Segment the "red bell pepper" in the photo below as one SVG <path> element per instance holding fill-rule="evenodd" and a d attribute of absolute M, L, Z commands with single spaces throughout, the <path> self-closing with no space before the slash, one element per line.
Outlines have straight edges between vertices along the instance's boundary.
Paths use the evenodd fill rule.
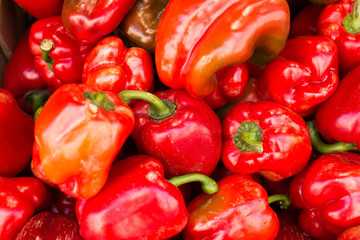
<path fill-rule="evenodd" d="M 58 214 L 53 212 L 47 211 L 43 211 L 30 218 L 28 222 L 27 222 L 13 240 L 31 240 L 48 239 L 65 240 L 69 239 L 74 240 L 83 240 L 79 233 L 79 227 L 75 219 L 66 215 Z"/>
<path fill-rule="evenodd" d="M 249 59 L 258 64 L 263 64 L 275 58 L 283 47 L 288 36 L 290 23 L 289 6 L 285 0 L 221 0 L 217 1 L 197 0 L 172 0 L 166 8 L 160 21 L 156 37 L 155 58 L 156 66 L 160 80 L 166 85 L 174 89 L 185 88 L 192 96 L 205 97 L 216 89 L 215 73 L 220 69 L 227 66 L 245 63 Z"/>
<path fill-rule="evenodd" d="M 341 80 L 335 93 L 325 102 L 320 106 L 316 113 L 315 119 L 316 123 L 316 127 L 320 133 L 328 138 L 334 139 L 341 142 L 353 144 L 360 150 L 360 83 L 358 77 L 360 73 L 360 66 L 355 68 Z"/>
<path fill-rule="evenodd" d="M 0 88 L 0 139 L 0 176 L 7 177 L 12 177 L 18 174 L 27 166 L 31 159 L 32 146 L 34 141 L 34 123 L 32 118 L 21 110 L 12 94 L 8 91 Z"/>
<path fill-rule="evenodd" d="M 119 24 L 127 12 L 128 12 L 135 2 L 135 0 L 99 0 L 95 1 L 81 0 L 65 0 L 62 9 L 62 20 L 66 29 L 73 34 L 78 41 L 89 44 L 95 43 L 105 36 L 111 33 Z"/>
<path fill-rule="evenodd" d="M 153 62 L 150 53 L 143 49 L 134 47 L 127 49 L 120 38 L 113 36 L 108 36 L 110 37 L 103 38 L 90 52 L 86 59 L 83 71 L 82 78 L 83 83 L 103 91 L 110 91 L 116 93 L 127 89 L 136 90 L 151 91 L 153 88 L 154 79 Z"/>
<path fill-rule="evenodd" d="M 204 185 L 204 192 L 213 193 L 217 191 L 217 183 L 204 175 L 195 174 L 177 177 L 168 181 L 164 177 L 164 171 L 160 161 L 145 155 L 135 155 L 115 163 L 111 168 L 108 180 L 103 188 L 97 195 L 90 199 L 86 200 L 78 200 L 76 204 L 76 211 L 80 229 L 80 233 L 86 240 L 111 239 L 123 240 L 147 239 L 152 240 L 167 239 L 180 233 L 185 226 L 188 219 L 185 202 L 180 192 L 176 187 L 189 181 L 200 180 Z"/>
<path fill-rule="evenodd" d="M 247 63 L 242 64 L 233 66 L 229 66 L 221 69 L 217 71 L 215 75 L 217 80 L 217 85 L 216 90 L 209 95 L 204 98 L 205 102 L 214 109 L 217 109 L 224 106 L 225 104 L 234 102 L 238 100 L 243 96 L 247 82 L 248 78 L 248 74 Z"/>
<path fill-rule="evenodd" d="M 295 176 L 290 186 L 290 197 L 293 204 L 303 210 L 299 217 L 299 222 L 300 226 L 306 233 L 319 240 L 329 240 L 336 239 L 339 234 L 349 228 L 360 224 L 359 206 L 360 200 L 360 187 L 358 183 L 360 180 L 360 155 L 356 153 L 351 153 L 339 152 L 335 153 L 324 154 L 317 159 L 299 175 Z"/>
<path fill-rule="evenodd" d="M 330 97 L 335 91 L 338 85 L 339 80 L 338 73 L 338 52 L 335 44 L 330 38 L 319 36 L 300 36 L 288 40 L 283 50 L 279 53 L 278 57 L 268 64 L 259 80 L 259 87 L 260 93 L 264 99 L 271 100 L 281 104 L 293 110 L 302 116 L 307 116 L 315 112 L 318 105 Z"/>
<path fill-rule="evenodd" d="M 14 240 L 16 235 L 37 210 L 44 209 L 49 202 L 50 198 L 50 193 L 44 184 L 39 180 L 33 177 L 22 177 L 10 178 L 0 177 L 0 212 L 1 210 L 0 219 L 0 238 L 3 240 Z"/>
<path fill-rule="evenodd" d="M 279 220 L 280 226 L 279 231 L 274 240 L 313 240 L 313 238 L 306 234 L 300 227 L 298 223 L 298 213 L 294 211 L 284 210 L 281 211 L 276 213 Z"/>
<path fill-rule="evenodd" d="M 87 199 L 98 193 L 106 181 L 110 166 L 126 139 L 130 134 L 134 125 L 134 116 L 131 110 L 116 94 L 109 92 L 99 92 L 95 89 L 83 84 L 65 84 L 51 95 L 42 110 L 35 123 L 35 141 L 33 151 L 32 168 L 35 175 L 47 183 L 58 186 L 60 190 L 66 194 L 75 198 Z"/>
<path fill-rule="evenodd" d="M 166 178 L 189 173 L 198 173 L 209 175 L 215 168 L 220 159 L 222 142 L 221 135 L 221 124 L 219 119 L 211 108 L 202 99 L 198 99 L 191 96 L 184 90 L 178 90 L 171 89 L 153 94 L 139 91 L 125 90 L 120 93 L 120 97 L 126 102 L 131 99 L 141 99 L 146 101 L 139 101 L 132 107 L 135 117 L 135 124 L 134 129 L 131 135 L 140 151 L 160 160 L 164 166 Z"/>
<path fill-rule="evenodd" d="M 63 0 L 38 0 L 34 1 L 22 0 L 12 0 L 15 2 L 24 10 L 28 13 L 34 17 L 38 19 L 50 17 L 60 15 L 63 3 Z"/>
<path fill-rule="evenodd" d="M 328 37 L 335 41 L 338 48 L 339 58 L 339 64 L 340 76 L 345 76 L 345 74 L 358 65 L 360 65 L 360 51 L 358 50 L 360 46 L 360 31 L 358 22 L 360 21 L 360 16 L 359 0 L 342 0 L 335 3 L 327 5 L 320 14 L 318 21 L 318 34 L 324 36 Z"/>
<path fill-rule="evenodd" d="M 264 188 L 249 176 L 237 174 L 233 174 L 225 177 L 218 182 L 219 191 L 210 195 L 206 194 L 202 194 L 191 201 L 187 208 L 189 215 L 189 219 L 183 233 L 184 240 L 209 240 L 213 239 L 234 240 L 243 240 L 256 239 L 269 240 L 274 239 L 279 229 L 279 222 L 277 216 L 268 203 L 268 197 Z"/>
<path fill-rule="evenodd" d="M 304 120 L 297 114 L 284 106 L 274 102 L 268 101 L 261 101 L 257 102 L 240 102 L 233 107 L 225 117 L 222 123 L 223 145 L 222 154 L 221 158 L 225 166 L 235 173 L 248 174 L 257 173 L 272 181 L 276 181 L 296 175 L 306 166 L 310 158 L 312 148 L 308 129 Z"/>
<path fill-rule="evenodd" d="M 93 45 L 84 44 L 80 43 L 68 33 L 63 24 L 60 16 L 41 19 L 32 24 L 30 31 L 30 38 L 29 42 L 31 51 L 35 58 L 34 60 L 35 66 L 43 80 L 46 82 L 47 86 L 51 86 L 57 88 L 65 83 L 81 82 L 81 77 L 86 56 L 90 51 L 92 49 Z"/>
<path fill-rule="evenodd" d="M 338 240 L 356 240 L 360 239 L 360 225 L 357 226 L 353 227 L 352 227 L 348 229 L 341 233 L 337 239 Z"/>

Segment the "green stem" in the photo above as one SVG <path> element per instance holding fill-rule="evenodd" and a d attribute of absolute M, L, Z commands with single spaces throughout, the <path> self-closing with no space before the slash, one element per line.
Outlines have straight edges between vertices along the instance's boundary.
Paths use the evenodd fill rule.
<path fill-rule="evenodd" d="M 203 191 L 208 194 L 212 194 L 218 191 L 218 186 L 216 182 L 216 181 L 205 175 L 196 173 L 192 173 L 194 174 L 188 174 L 174 177 L 168 180 L 170 182 L 177 187 L 184 184 L 192 182 L 200 182 Z"/>
<path fill-rule="evenodd" d="M 34 121 L 35 123 L 37 119 L 41 112 L 43 108 L 43 106 L 40 106 L 36 111 L 34 114 Z"/>
<path fill-rule="evenodd" d="M 95 113 L 98 111 L 99 107 L 101 107 L 106 111 L 111 111 L 115 109 L 114 103 L 107 97 L 106 93 L 100 91 L 95 93 L 88 91 L 86 91 L 83 95 L 84 98 L 91 100 L 91 104 L 90 107 L 91 111 Z"/>
<path fill-rule="evenodd" d="M 50 52 L 55 46 L 55 45 L 52 40 L 48 39 L 44 39 L 40 44 L 40 48 L 42 51 L 41 55 L 43 60 L 47 63 L 49 70 L 53 71 L 53 66 L 54 60 L 49 56 Z"/>
<path fill-rule="evenodd" d="M 261 141 L 263 132 L 258 124 L 251 122 L 243 122 L 238 128 L 233 139 L 239 151 L 249 152 L 252 151 L 256 151 L 256 152 L 261 154 L 263 152 L 263 148 L 262 143 Z"/>
<path fill-rule="evenodd" d="M 352 13 L 347 15 L 342 22 L 345 28 L 346 32 L 356 34 L 360 33 L 360 0 L 355 0 Z"/>
<path fill-rule="evenodd" d="M 29 104 L 32 105 L 33 111 L 33 113 L 35 113 L 39 107 L 43 106 L 46 101 L 50 96 L 50 94 L 48 91 L 44 90 L 32 90 L 28 92 L 24 95 L 24 97 L 25 101 Z"/>
<path fill-rule="evenodd" d="M 310 139 L 314 148 L 319 152 L 322 153 L 342 152 L 355 151 L 359 151 L 353 143 L 351 143 L 338 142 L 331 144 L 325 143 L 321 138 L 319 133 L 316 127 L 315 121 L 308 121 L 307 123 L 310 135 Z"/>
<path fill-rule="evenodd" d="M 149 110 L 148 115 L 155 120 L 156 120 L 160 121 L 173 115 L 176 109 L 176 106 L 174 102 L 166 99 L 162 100 L 153 94 L 149 93 L 149 92 L 133 90 L 123 90 L 123 91 L 119 93 L 120 98 L 126 103 L 129 104 L 130 99 L 138 99 L 146 101 L 150 103 L 151 104 L 148 109 Z"/>
<path fill-rule="evenodd" d="M 291 203 L 291 202 L 288 196 L 284 194 L 275 194 L 270 196 L 269 195 L 268 200 L 269 204 L 271 204 L 275 202 L 279 202 L 280 204 L 280 208 L 282 209 L 286 209 Z"/>

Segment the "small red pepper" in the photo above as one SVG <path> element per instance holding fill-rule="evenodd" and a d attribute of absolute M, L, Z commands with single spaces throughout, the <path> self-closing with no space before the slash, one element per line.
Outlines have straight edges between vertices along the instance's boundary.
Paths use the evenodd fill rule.
<path fill-rule="evenodd" d="M 44 184 L 39 180 L 33 177 L 22 177 L 10 178 L 0 177 L 0 212 L 1 210 L 0 219 L 0 238 L 3 240 L 14 240 L 15 236 L 31 217 L 32 217 L 36 210 L 44 209 L 50 200 L 50 193 Z"/>
<path fill-rule="evenodd" d="M 62 9 L 62 20 L 66 29 L 73 34 L 78 41 L 89 44 L 95 43 L 105 36 L 111 33 L 119 24 L 125 15 L 130 9 L 135 2 L 135 0 L 98 0 L 94 1 L 82 0 L 65 0 Z"/>
<path fill-rule="evenodd" d="M 63 24 L 60 16 L 53 17 L 41 19 L 32 24 L 30 31 L 30 40 L 29 38 L 30 49 L 35 58 L 34 60 L 35 66 L 43 80 L 46 82 L 47 86 L 51 86 L 57 88 L 65 83 L 80 83 L 85 59 L 94 45 L 83 44 L 79 42 L 68 33 Z"/>
<path fill-rule="evenodd" d="M 37 214 L 31 218 L 27 222 L 13 240 L 25 240 L 54 239 L 59 240 L 64 239 L 79 240 L 83 240 L 79 233 L 79 227 L 77 221 L 73 218 L 69 216 L 48 211 L 44 211 Z"/>
<path fill-rule="evenodd" d="M 356 240 L 360 239 L 360 225 L 357 226 L 353 227 L 352 227 L 348 229 L 341 233 L 337 239 L 338 240 Z"/>
<path fill-rule="evenodd" d="M 152 91 L 154 82 L 153 62 L 150 53 L 143 49 L 134 47 L 127 49 L 120 38 L 113 36 L 108 36 L 110 37 L 103 38 L 90 52 L 86 59 L 82 75 L 82 81 L 83 83 L 96 88 L 102 91 L 110 91 L 116 93 L 120 93 L 120 91 L 128 89 L 135 90 Z"/>
<path fill-rule="evenodd" d="M 225 117 L 222 123 L 223 140 L 222 159 L 225 166 L 234 173 L 248 174 L 257 173 L 273 181 L 277 181 L 298 174 L 307 164 L 310 158 L 312 148 L 308 129 L 304 120 L 297 114 L 284 106 L 274 102 L 268 101 L 260 101 L 258 102 L 239 102 L 231 109 Z"/>
<path fill-rule="evenodd" d="M 99 92 L 95 89 L 83 84 L 65 84 L 51 95 L 42 110 L 35 123 L 35 141 L 33 151 L 32 169 L 35 175 L 44 181 L 58 186 L 62 192 L 75 198 L 88 199 L 100 191 L 106 180 L 111 165 L 116 156 L 126 139 L 130 134 L 134 125 L 134 116 L 131 110 L 116 94 L 109 92 Z"/>
<path fill-rule="evenodd" d="M 34 141 L 34 123 L 31 117 L 23 112 L 18 105 L 15 99 L 11 93 L 4 89 L 0 89 L 0 139 L 0 176 L 8 177 L 12 177 L 18 174 L 27 166 L 31 159 L 32 146 Z"/>
<path fill-rule="evenodd" d="M 198 173 L 209 175 L 215 168 L 220 159 L 222 142 L 221 137 L 221 124 L 219 119 L 212 109 L 202 99 L 198 99 L 191 96 L 184 90 L 178 90 L 170 89 L 153 94 L 145 92 L 129 90 L 125 90 L 120 93 L 120 97 L 126 102 L 131 99 L 141 99 L 146 101 L 139 101 L 132 107 L 135 117 L 135 124 L 134 129 L 131 135 L 140 151 L 160 160 L 164 166 L 166 178 L 189 173 Z"/>
<path fill-rule="evenodd" d="M 169 2 L 160 21 L 156 37 L 155 60 L 157 70 L 160 80 L 167 86 L 175 89 L 184 88 L 193 96 L 204 97 L 216 90 L 216 80 L 214 76 L 218 70 L 227 66 L 245 63 L 249 59 L 258 64 L 265 64 L 276 57 L 283 47 L 288 36 L 290 24 L 290 16 L 288 3 L 284 0 L 224 0 L 218 1 L 196 0 L 174 0 Z"/>
<path fill-rule="evenodd" d="M 318 36 L 300 36 L 288 40 L 284 48 L 275 59 L 266 66 L 262 75 L 259 80 L 259 87 L 260 93 L 264 99 L 271 100 L 281 104 L 293 110 L 302 116 L 307 116 L 315 112 L 319 104 L 323 102 L 331 96 L 335 91 L 338 85 L 339 80 L 338 73 L 338 53 L 336 45 L 332 40 L 326 37 Z"/>
<path fill-rule="evenodd" d="M 290 186 L 290 197 L 294 205 L 302 209 L 299 219 L 299 223 L 301 227 L 306 233 L 319 240 L 330 240 L 335 239 L 346 229 L 360 224 L 359 206 L 360 202 L 360 187 L 358 183 L 360 180 L 360 155 L 356 153 L 351 153 L 340 152 L 334 153 L 324 154 L 317 159 L 299 175 L 295 176 Z"/>
<path fill-rule="evenodd" d="M 38 19 L 50 17 L 60 15 L 63 3 L 63 0 L 38 0 L 34 1 L 22 0 L 12 0 L 15 2 L 24 10 L 28 13 L 34 17 Z"/>
<path fill-rule="evenodd" d="M 145 155 L 135 155 L 115 163 L 111 168 L 108 179 L 104 187 L 97 195 L 90 199 L 86 200 L 78 200 L 76 204 L 76 211 L 80 229 L 80 233 L 86 240 L 110 239 L 125 240 L 148 239 L 154 240 L 167 239 L 180 233 L 185 226 L 188 219 L 188 215 L 185 203 L 180 191 L 175 187 L 188 182 L 200 180 L 204 184 L 204 191 L 212 193 L 217 191 L 217 183 L 204 175 L 196 174 L 183 176 L 170 179 L 169 181 L 164 178 L 164 171 L 162 165 L 158 160 Z"/>

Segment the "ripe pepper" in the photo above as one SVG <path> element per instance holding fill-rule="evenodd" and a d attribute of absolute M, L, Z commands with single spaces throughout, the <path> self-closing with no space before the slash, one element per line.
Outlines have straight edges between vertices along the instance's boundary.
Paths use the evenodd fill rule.
<path fill-rule="evenodd" d="M 169 181 L 164 178 L 164 170 L 161 164 L 157 159 L 144 155 L 135 155 L 115 163 L 111 168 L 108 179 L 104 187 L 97 195 L 90 199 L 86 200 L 77 200 L 76 207 L 76 212 L 80 228 L 80 232 L 81 236 L 88 240 L 109 239 L 125 240 L 145 239 L 152 240 L 167 239 L 178 234 L 182 231 L 186 224 L 188 217 L 184 200 L 180 192 L 176 186 L 195 180 L 200 180 L 204 186 L 204 191 L 211 193 L 217 192 L 217 185 L 215 181 L 203 175 L 197 174 L 183 176 L 170 179 Z"/>
<path fill-rule="evenodd" d="M 50 17 L 60 15 L 63 3 L 63 0 L 38 0 L 34 1 L 20 0 L 12 0 L 15 2 L 24 10 L 28 13 L 34 17 L 38 19 Z"/>
<path fill-rule="evenodd" d="M 304 120 L 297 114 L 291 110 L 277 103 L 265 100 L 257 102 L 239 102 L 229 111 L 222 122 L 223 146 L 221 158 L 225 166 L 234 173 L 248 174 L 257 173 L 272 181 L 277 181 L 298 174 L 307 164 L 310 158 L 312 148 L 308 129 Z"/>
<path fill-rule="evenodd" d="M 13 240 L 20 230 L 33 215 L 38 210 L 45 208 L 50 199 L 50 193 L 44 184 L 39 179 L 32 177 L 22 177 L 10 178 L 0 177 L 0 209 L 1 213 L 0 216 L 0 238 L 3 240 Z"/>
<path fill-rule="evenodd" d="M 131 110 L 116 94 L 109 92 L 99 92 L 95 89 L 83 84 L 65 84 L 53 93 L 43 108 L 35 123 L 35 141 L 33 150 L 32 169 L 35 175 L 47 183 L 58 186 L 60 190 L 66 194 L 75 198 L 87 199 L 98 193 L 106 181 L 110 166 L 126 139 L 130 134 L 134 125 L 134 116 Z"/>
<path fill-rule="evenodd" d="M 264 99 L 271 100 L 281 104 L 293 110 L 302 116 L 307 116 L 315 112 L 318 105 L 330 97 L 335 91 L 338 85 L 339 80 L 338 73 L 338 53 L 336 45 L 332 40 L 326 37 L 318 36 L 300 36 L 288 40 L 284 48 L 275 59 L 266 66 L 262 75 L 259 80 L 259 87 L 260 93 Z"/>
<path fill-rule="evenodd" d="M 258 64 L 264 64 L 276 57 L 283 47 L 288 36 L 290 23 L 289 6 L 285 0 L 220 0 L 216 1 L 198 0 L 172 0 L 167 6 L 160 21 L 156 38 L 155 61 L 158 74 L 161 81 L 169 87 L 177 89 L 184 88 L 193 96 L 200 97 L 205 97 L 216 89 L 215 73 L 220 69 L 227 66 L 245 63 L 249 59 Z"/>
<path fill-rule="evenodd" d="M 279 231 L 274 240 L 287 240 L 285 239 L 292 240 L 314 240 L 307 234 L 303 232 L 298 223 L 298 213 L 294 211 L 284 210 L 281 211 L 276 213 L 279 220 L 280 226 Z"/>
<path fill-rule="evenodd" d="M 48 211 L 43 211 L 38 213 L 28 220 L 27 222 L 19 232 L 13 240 L 29 240 L 50 239 L 54 239 L 61 240 L 59 239 L 83 240 L 79 233 L 79 227 L 75 219 L 66 215 L 56 213 Z"/>
<path fill-rule="evenodd" d="M 356 240 L 360 239 L 360 225 L 357 226 L 353 227 L 352 227 L 348 229 L 341 233 L 337 239 L 338 240 Z"/>
<path fill-rule="evenodd" d="M 27 166 L 31 159 L 32 147 L 34 140 L 34 123 L 31 117 L 21 110 L 12 94 L 8 91 L 0 88 L 0 139 L 0 176 L 7 177 L 13 177 L 19 173 Z"/>
<path fill-rule="evenodd" d="M 60 16 L 41 19 L 32 24 L 30 31 L 30 37 L 29 41 L 30 49 L 35 58 L 34 60 L 35 66 L 43 80 L 46 82 L 47 86 L 51 86 L 56 89 L 65 83 L 77 83 L 81 82 L 81 77 L 86 56 L 90 51 L 94 45 L 84 44 L 80 43 L 70 35 L 64 27 Z"/>
<path fill-rule="evenodd" d="M 99 0 L 95 1 L 81 0 L 64 0 L 61 16 L 65 27 L 79 42 L 90 44 L 95 43 L 105 36 L 111 33 L 119 24 L 127 12 L 128 12 L 135 2 L 135 0 Z"/>
<path fill-rule="evenodd" d="M 274 239 L 279 229 L 279 222 L 277 216 L 268 203 L 273 200 L 268 198 L 266 191 L 260 184 L 252 180 L 251 176 L 236 174 L 232 174 L 225 177 L 218 182 L 219 191 L 213 194 L 201 194 L 189 203 L 187 207 L 189 214 L 189 219 L 183 233 L 184 240 L 208 240 L 212 239 L 235 240 L 244 240 L 255 239 L 270 240 Z"/>
<path fill-rule="evenodd" d="M 318 158 L 311 164 L 300 174 L 294 177 L 290 186 L 290 198 L 293 204 L 302 209 L 299 219 L 300 227 L 308 234 L 318 240 L 329 240 L 336 239 L 339 234 L 349 228 L 360 224 L 359 205 L 360 187 L 358 183 L 360 180 L 360 155 L 356 153 L 339 152 L 335 153 L 324 154 Z"/>
<path fill-rule="evenodd" d="M 86 59 L 82 75 L 82 81 L 83 83 L 103 91 L 110 91 L 116 93 L 127 89 L 149 91 L 153 89 L 154 75 L 152 57 L 147 51 L 141 48 L 134 47 L 127 49 L 120 38 L 114 36 L 110 36 L 104 38 L 91 50 Z"/>
<path fill-rule="evenodd" d="M 360 46 L 360 29 L 358 28 L 360 15 L 359 1 L 357 0 L 342 0 L 335 3 L 327 5 L 320 14 L 318 21 L 318 34 L 324 36 L 328 37 L 335 41 L 338 48 L 339 58 L 339 64 L 340 76 L 344 76 L 352 69 L 358 65 L 360 65 L 360 51 L 358 50 Z"/>
<path fill-rule="evenodd" d="M 353 144 L 360 150 L 360 83 L 358 79 L 360 72 L 360 67 L 356 67 L 341 80 L 335 93 L 326 101 L 320 106 L 316 113 L 315 120 L 318 131 L 327 138 L 334 139 L 341 142 Z"/>
<path fill-rule="evenodd" d="M 135 124 L 134 129 L 131 135 L 140 151 L 160 160 L 164 166 L 166 178 L 189 173 L 198 173 L 209 175 L 215 168 L 220 158 L 222 141 L 221 138 L 221 124 L 219 119 L 214 112 L 203 100 L 192 97 L 186 91 L 180 90 L 170 89 L 153 94 L 141 91 L 125 90 L 120 93 L 120 97 L 126 102 L 131 99 L 141 99 L 146 101 L 139 101 L 132 107 L 135 117 Z"/>

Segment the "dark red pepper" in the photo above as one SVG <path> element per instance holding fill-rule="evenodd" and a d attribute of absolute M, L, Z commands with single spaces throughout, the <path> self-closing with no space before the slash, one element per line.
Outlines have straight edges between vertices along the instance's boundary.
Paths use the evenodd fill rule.
<path fill-rule="evenodd" d="M 313 238 L 311 237 L 303 231 L 300 227 L 298 223 L 298 213 L 294 211 L 284 210 L 281 211 L 276 213 L 279 220 L 280 226 L 279 231 L 277 235 L 274 240 L 313 240 Z"/>
<path fill-rule="evenodd" d="M 34 1 L 22 0 L 14 0 L 19 6 L 34 17 L 38 19 L 55 16 L 60 15 L 63 3 L 63 0 L 38 0 Z"/>
<path fill-rule="evenodd" d="M 300 10 L 296 15 L 291 21 L 290 25 L 290 29 L 289 38 L 300 36 L 317 35 L 318 33 L 318 19 L 322 10 L 323 10 L 324 6 L 313 4 L 310 3 Z"/>

